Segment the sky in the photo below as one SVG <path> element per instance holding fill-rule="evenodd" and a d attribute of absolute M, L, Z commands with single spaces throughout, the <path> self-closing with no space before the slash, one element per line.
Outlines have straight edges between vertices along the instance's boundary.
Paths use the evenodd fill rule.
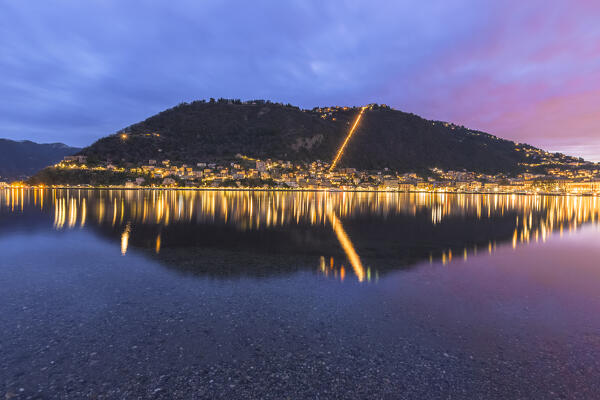
<path fill-rule="evenodd" d="M 38 1 L 0 0 L 0 137 L 83 146 L 181 102 L 211 98 L 270 99 L 309 108 L 313 106 L 383 104 L 430 119 L 448 121 L 547 149 L 600 162 L 600 0 L 399 0 L 337 1 L 289 0 L 217 1 L 211 0 L 177 1 L 69 0 Z"/>

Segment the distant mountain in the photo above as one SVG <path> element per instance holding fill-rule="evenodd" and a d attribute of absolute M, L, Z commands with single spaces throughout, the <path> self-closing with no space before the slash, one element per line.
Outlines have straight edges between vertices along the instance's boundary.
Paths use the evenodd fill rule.
<path fill-rule="evenodd" d="M 62 143 L 40 144 L 29 141 L 16 141 L 5 139 L 0 139 L 0 180 L 7 180 L 24 179 L 34 174 L 43 168 L 49 165 L 55 164 L 65 156 L 74 154 L 81 150 L 80 148 L 70 147 Z"/>
<path fill-rule="evenodd" d="M 259 100 L 247 102 L 222 99 L 181 104 L 103 138 L 80 152 L 91 160 L 121 162 L 145 163 L 150 159 L 164 160 L 195 165 L 199 161 L 233 159 L 237 153 L 263 159 L 268 158 L 294 161 L 331 160 L 344 139 L 360 108 L 356 107 L 333 107 L 302 110 L 297 107 Z M 388 168 L 397 171 L 417 171 L 437 167 L 448 170 L 466 170 L 489 173 L 526 171 L 544 157 L 547 166 L 547 161 L 553 159 L 560 165 L 581 160 L 559 154 L 550 154 L 531 146 L 520 144 L 450 123 L 426 120 L 416 115 L 395 110 L 385 106 L 374 105 L 366 111 L 339 164 L 340 167 L 353 167 L 364 170 Z"/>

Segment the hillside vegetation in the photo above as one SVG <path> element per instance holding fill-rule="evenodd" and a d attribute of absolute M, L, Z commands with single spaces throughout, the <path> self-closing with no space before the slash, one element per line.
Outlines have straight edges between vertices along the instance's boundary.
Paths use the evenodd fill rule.
<path fill-rule="evenodd" d="M 88 156 L 90 160 L 139 163 L 145 163 L 150 159 L 163 160 L 168 159 L 175 163 L 194 164 L 198 162 L 232 159 L 238 154 L 264 159 L 268 158 L 294 161 L 331 160 L 342 142 L 359 111 L 359 107 L 316 108 L 312 110 L 302 110 L 297 107 L 263 101 L 245 102 L 221 99 L 180 104 L 104 138 L 82 150 L 80 154 Z M 507 172 L 512 173 L 524 170 L 522 164 L 533 160 L 522 150 L 532 146 L 518 144 L 485 133 L 438 121 L 430 121 L 415 115 L 395 110 L 385 106 L 374 105 L 366 111 L 339 164 L 340 167 L 352 167 L 364 170 L 389 168 L 396 171 L 416 171 L 436 167 L 448 170 L 468 170 L 488 173 Z M 560 155 L 565 160 L 571 158 Z"/>

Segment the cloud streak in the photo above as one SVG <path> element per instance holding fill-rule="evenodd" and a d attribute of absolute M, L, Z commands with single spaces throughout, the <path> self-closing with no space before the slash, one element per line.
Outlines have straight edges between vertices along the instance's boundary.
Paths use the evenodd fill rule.
<path fill-rule="evenodd" d="M 0 91 L 0 136 L 83 145 L 180 102 L 209 97 L 264 98 L 311 107 L 317 105 L 383 103 L 430 118 L 452 121 L 519 141 L 600 160 L 600 114 L 594 109 L 600 88 L 600 5 L 591 1 L 522 2 L 511 0 L 490 3 L 470 0 L 419 2 L 358 1 L 334 2 L 306 1 L 241 1 L 121 2 L 116 0 L 76 2 L 58 0 L 51 3 L 3 2 L 0 6 Z"/>

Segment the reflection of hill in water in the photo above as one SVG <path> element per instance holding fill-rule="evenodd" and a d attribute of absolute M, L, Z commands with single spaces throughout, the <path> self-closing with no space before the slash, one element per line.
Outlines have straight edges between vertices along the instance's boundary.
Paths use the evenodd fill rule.
<path fill-rule="evenodd" d="M 547 196 L 358 193 L 211 191 L 61 190 L 0 190 L 0 217 L 14 219 L 14 214 L 37 212 L 53 218 L 56 230 L 90 226 L 102 235 L 120 243 L 123 254 L 131 247 L 142 249 L 167 266 L 186 272 L 214 275 L 262 275 L 291 271 L 311 265 L 325 273 L 350 276 L 350 270 L 362 281 L 376 271 L 382 272 L 412 265 L 423 260 L 441 258 L 444 262 L 471 254 L 479 248 L 489 252 L 502 242 L 523 243 L 544 240 L 554 230 L 575 229 L 582 223 L 597 221 L 599 210 L 596 198 Z"/>
<path fill-rule="evenodd" d="M 241 231 L 229 225 L 207 224 L 175 224 L 165 227 L 153 225 L 131 224 L 127 247 L 147 249 L 160 261 L 186 271 L 219 275 L 235 273 L 260 274 L 292 271 L 307 264 L 317 267 L 321 256 L 329 261 L 332 256 L 338 269 L 342 263 L 349 267 L 345 253 L 331 227 L 320 225 L 295 225 Z M 426 217 L 394 216 L 384 220 L 363 218 L 344 223 L 344 227 L 364 265 L 382 272 L 407 266 L 432 257 L 437 258 L 450 248 L 461 255 L 465 245 L 470 250 L 476 245 L 487 248 L 489 242 L 510 240 L 514 227 L 514 218 L 498 218 L 482 221 L 471 218 L 450 219 L 433 226 Z M 120 226 L 112 227 L 105 225 L 96 227 L 105 236 L 118 240 L 126 228 Z M 160 234 L 160 250 L 156 255 L 156 242 Z"/>

